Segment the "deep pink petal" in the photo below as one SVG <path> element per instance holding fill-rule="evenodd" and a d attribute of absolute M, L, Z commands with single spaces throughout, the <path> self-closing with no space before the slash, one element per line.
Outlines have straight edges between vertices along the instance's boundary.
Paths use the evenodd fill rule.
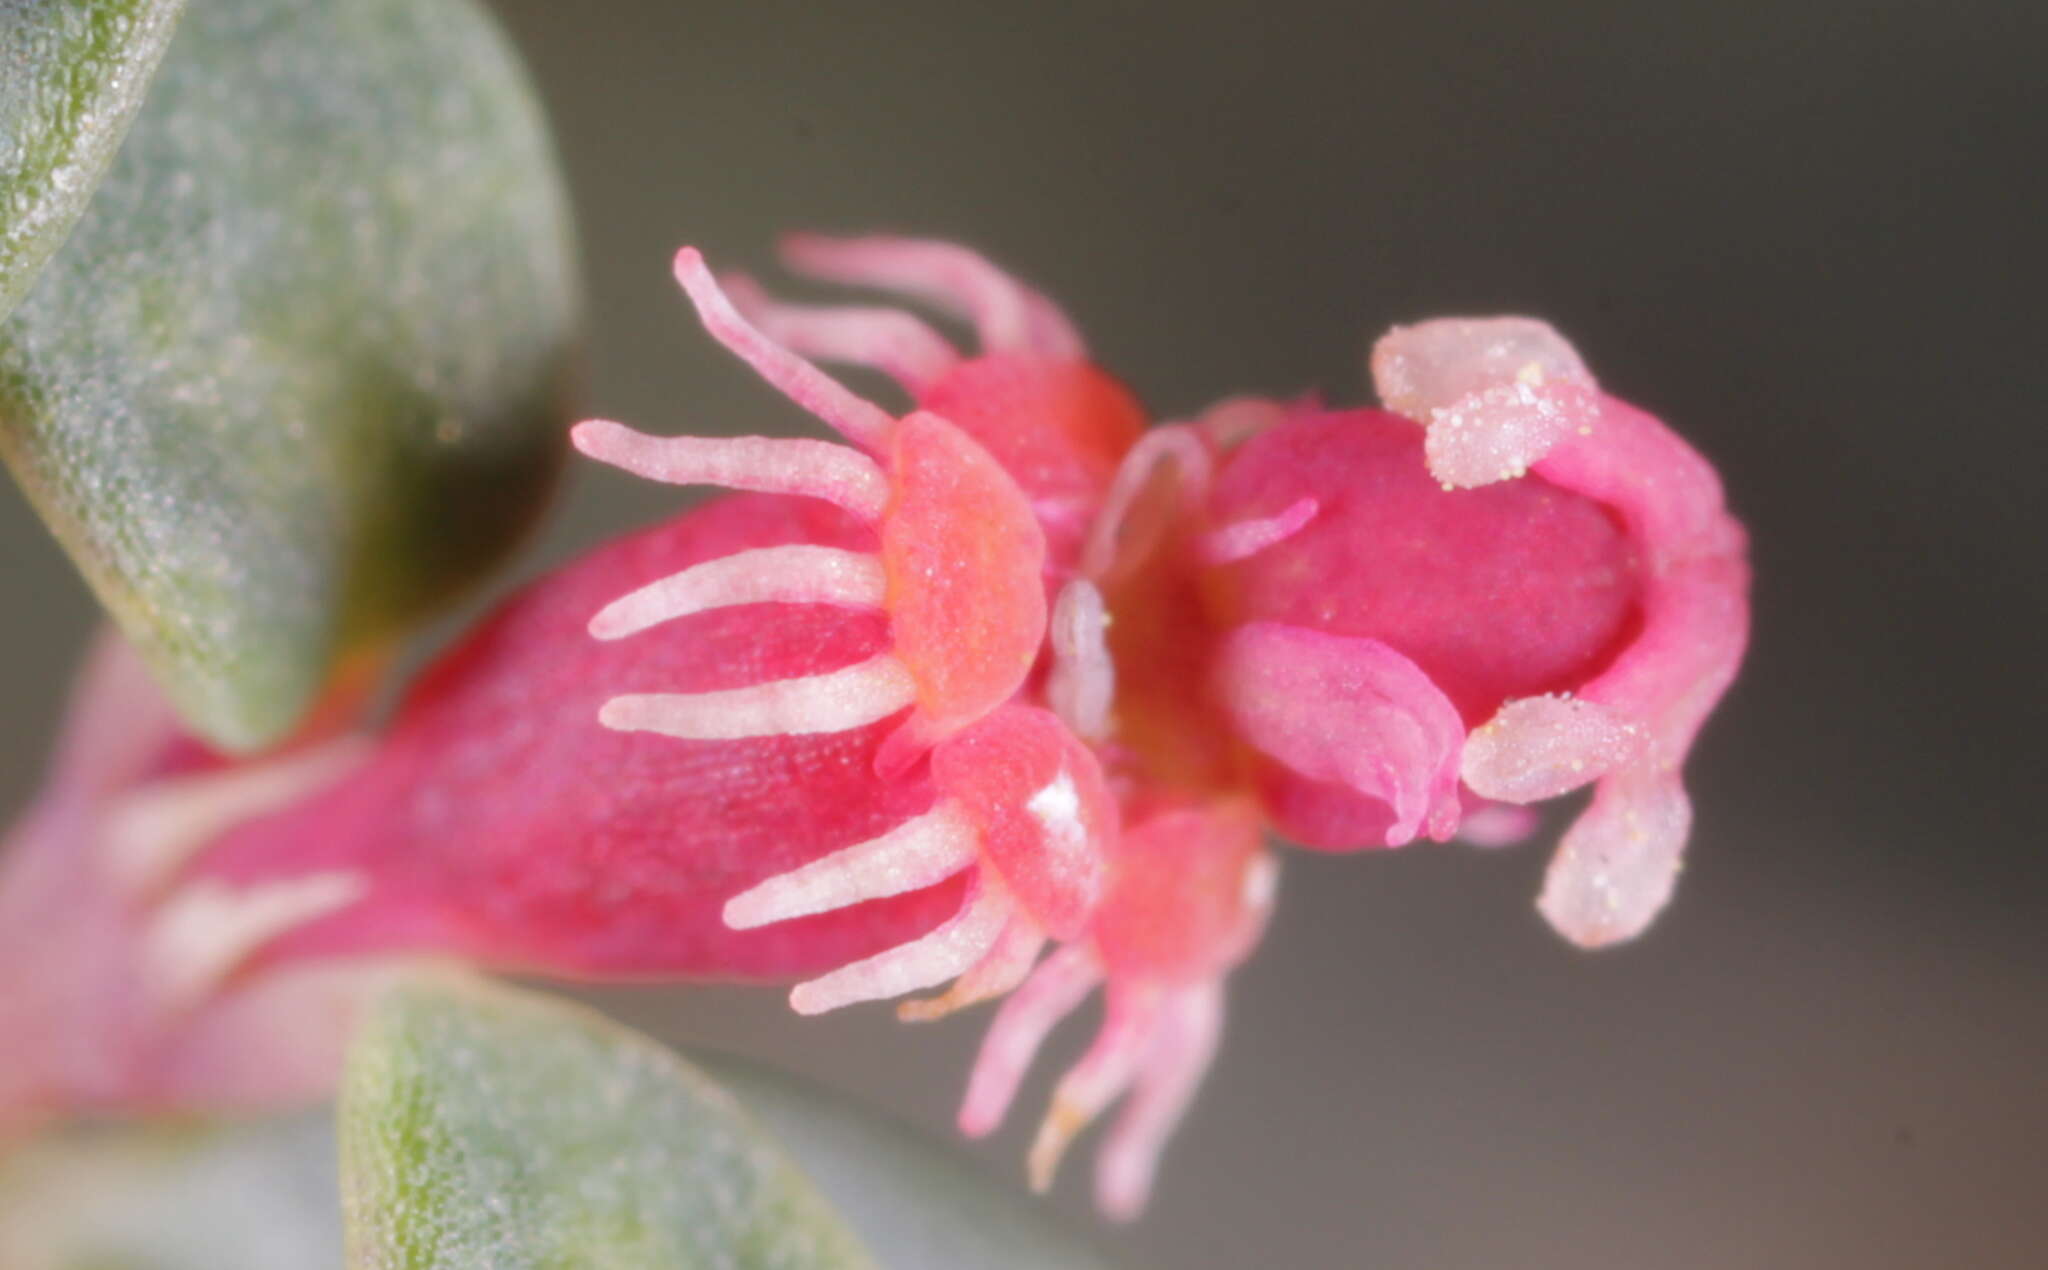
<path fill-rule="evenodd" d="M 1399 846 L 1421 833 L 1447 841 L 1458 822 L 1457 771 L 1465 730 L 1452 703 L 1413 662 L 1379 640 L 1326 633 L 1273 622 L 1252 622 L 1226 634 L 1218 650 L 1214 674 L 1217 689 L 1244 740 L 1306 781 L 1335 783 L 1387 805 L 1393 814 L 1380 842 Z"/>
<path fill-rule="evenodd" d="M 1612 398 L 1605 398 L 1586 435 L 1575 434 L 1539 465 L 1537 472 L 1547 480 L 1616 508 L 1641 546 L 1646 580 L 1642 631 L 1610 667 L 1579 689 L 1581 696 L 1651 725 L 1665 748 L 1681 754 L 1734 675 L 1746 643 L 1748 627 L 1746 535 L 1725 509 L 1719 477 L 1699 454 L 1649 414 Z"/>
<path fill-rule="evenodd" d="M 1268 619 L 1330 633 L 1378 640 L 1411 660 L 1455 703 L 1468 727 L 1484 722 L 1508 699 L 1576 688 L 1602 668 L 1633 632 L 1642 595 L 1637 547 L 1598 500 L 1534 478 L 1447 492 L 1425 469 L 1420 428 L 1384 411 L 1332 412 L 1302 411 L 1248 439 L 1224 460 L 1210 503 L 1210 522 L 1219 526 L 1280 515 L 1306 497 L 1316 500 L 1317 515 L 1290 537 L 1208 575 L 1208 595 L 1220 622 Z"/>

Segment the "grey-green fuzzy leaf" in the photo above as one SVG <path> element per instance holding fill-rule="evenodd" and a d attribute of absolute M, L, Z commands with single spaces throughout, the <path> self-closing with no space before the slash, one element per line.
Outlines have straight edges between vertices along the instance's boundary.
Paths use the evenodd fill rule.
<path fill-rule="evenodd" d="M 0 1159 L 0 1265 L 14 1270 L 326 1270 L 343 1265 L 332 1118 L 324 1110 L 279 1120 L 208 1128 L 81 1128 Z"/>
<path fill-rule="evenodd" d="M 653 1043 L 575 1006 L 474 981 L 425 978 L 393 991 L 373 1010 L 349 1057 L 339 1117 L 349 1264 L 357 1270 L 517 1270 L 597 1266 L 738 1270 L 874 1270 L 875 1263 L 791 1161 L 722 1088 Z"/>
<path fill-rule="evenodd" d="M 384 647 L 501 559 L 545 502 L 560 464 L 576 297 L 567 209 L 537 104 L 516 58 L 474 0 L 207 0 L 186 12 L 129 133 L 84 214 L 0 331 L 0 453 L 192 726 L 224 747 L 250 749 L 285 735 L 351 662 Z"/>
<path fill-rule="evenodd" d="M 0 319 L 12 309 L 76 221 L 125 134 L 184 5 L 184 0 L 0 0 Z"/>

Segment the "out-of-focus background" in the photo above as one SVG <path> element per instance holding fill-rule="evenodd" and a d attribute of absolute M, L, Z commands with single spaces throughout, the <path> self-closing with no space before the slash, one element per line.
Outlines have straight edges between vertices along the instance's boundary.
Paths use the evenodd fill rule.
<path fill-rule="evenodd" d="M 495 0 L 550 105 L 581 221 L 594 324 L 587 406 L 657 431 L 795 428 L 802 420 L 701 337 L 666 272 L 680 242 L 765 273 L 779 231 L 891 229 L 967 240 L 1044 286 L 1162 418 L 1243 390 L 1363 399 L 1366 341 L 1391 322 L 1445 313 L 1537 312 L 1573 335 L 1608 387 L 1661 413 L 1717 461 L 1756 541 L 1758 630 L 1748 669 L 1689 769 L 1700 822 L 1676 905 L 1641 943 L 1591 956 L 1552 938 L 1530 907 L 1550 838 L 1504 853 L 1437 847 L 1345 858 L 1290 855 L 1272 935 L 1234 982 L 1227 1044 L 1141 1225 L 1104 1236 L 1132 1267 L 2019 1267 L 2048 1263 L 2048 844 L 2043 843 L 2044 625 L 2048 620 L 2042 217 L 2048 202 L 2048 11 L 2022 0 L 1646 3 L 957 5 Z M 800 1022 L 771 991 L 640 989 L 598 999 L 661 1036 L 764 1055 L 944 1132 L 982 1017 L 909 1030 L 878 1007 Z M 92 613 L 87 595 L 16 494 L 0 494 L 0 804 L 25 798 Z M 675 508 L 672 492 L 586 469 L 522 573 Z M 1054 1201 L 1087 1222 L 1083 1149 Z M 975 1153 L 1015 1176 L 1024 1125 Z M 1087 1020 L 1061 1033 L 1057 1061 L 1085 1040 Z M 1026 1089 L 1034 1112 L 1057 1060 Z"/>

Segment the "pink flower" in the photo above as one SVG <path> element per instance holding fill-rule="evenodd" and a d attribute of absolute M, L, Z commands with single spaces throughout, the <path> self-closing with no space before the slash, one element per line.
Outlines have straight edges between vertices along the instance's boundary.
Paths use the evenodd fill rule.
<path fill-rule="evenodd" d="M 1554 926 L 1584 945 L 1634 936 L 1667 900 L 1691 817 L 1678 772 L 1697 730 L 1736 670 L 1747 625 L 1743 540 L 1708 465 L 1651 417 L 1601 394 L 1564 340 L 1528 319 L 1433 322 L 1387 335 L 1372 360 L 1385 411 L 1233 399 L 1194 422 L 1145 429 L 1143 415 L 1051 303 L 963 248 L 913 241 L 796 239 L 787 257 L 814 277 L 905 293 L 972 321 L 982 350 L 969 358 L 905 311 L 782 305 L 742 278 L 719 283 L 687 248 L 676 273 L 711 334 L 846 440 L 656 438 L 596 420 L 575 429 L 583 452 L 652 479 L 741 490 L 603 548 L 517 595 L 425 672 L 376 741 L 332 740 L 241 765 L 111 761 L 90 780 L 66 769 L 27 833 L 89 869 L 107 931 L 60 993 L 34 992 L 51 1033 L 116 1034 L 125 1070 L 86 1089 L 45 1054 L 34 1098 L 97 1105 L 159 1101 L 168 1054 L 222 1054 L 214 1011 L 290 974 L 401 955 L 441 955 L 561 977 L 793 980 L 802 1013 L 933 990 L 898 1007 L 915 1020 L 1001 996 L 959 1117 L 969 1134 L 995 1128 L 1049 1029 L 1099 986 L 1108 1008 L 1096 1042 L 1060 1082 L 1030 1157 L 1042 1187 L 1072 1136 L 1121 1097 L 1126 1106 L 1102 1148 L 1097 1195 L 1107 1212 L 1131 1215 L 1221 1036 L 1224 980 L 1260 937 L 1278 872 L 1265 829 L 1323 851 L 1399 846 L 1418 837 L 1500 842 L 1528 831 L 1523 805 L 1596 782 L 1594 801 L 1563 839 L 1540 904 Z M 899 417 L 852 394 L 804 355 L 887 371 L 915 403 Z M 144 684 L 88 685 L 76 710 L 97 718 Z M 238 1076 L 193 1059 L 189 1086 L 232 1096 Z"/>
<path fill-rule="evenodd" d="M 381 959 L 302 963 L 263 976 L 225 976 L 249 943 L 338 902 L 337 879 L 308 877 L 247 902 L 204 881 L 180 881 L 188 858 L 224 826 L 281 807 L 361 760 L 365 745 L 316 726 L 311 739 L 268 759 L 232 765 L 186 736 L 129 646 L 108 631 L 96 641 L 80 677 L 49 781 L 0 846 L 0 1148 L 47 1117 L 68 1111 L 230 1110 L 289 1105 L 328 1091 L 354 1009 L 389 968 Z"/>

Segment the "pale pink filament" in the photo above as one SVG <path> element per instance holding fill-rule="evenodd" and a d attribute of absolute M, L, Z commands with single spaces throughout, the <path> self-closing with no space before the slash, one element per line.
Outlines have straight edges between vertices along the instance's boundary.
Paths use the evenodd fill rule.
<path fill-rule="evenodd" d="M 693 694 L 646 694 L 617 696 L 605 702 L 598 717 L 603 725 L 621 731 L 649 731 L 683 739 L 717 740 L 844 731 L 874 723 L 913 704 L 916 688 L 907 667 L 887 654 L 835 671 L 803 678 L 771 681 L 734 689 Z"/>
<path fill-rule="evenodd" d="M 790 994 L 790 1006 L 799 1014 L 818 1014 L 862 1001 L 885 999 L 937 985 L 965 973 L 994 950 L 1017 909 L 1012 896 L 984 872 L 978 878 L 968 901 L 958 914 L 924 936 L 796 986 Z"/>
<path fill-rule="evenodd" d="M 144 961 L 158 1005 L 170 1009 L 184 1008 L 200 1000 L 256 950 L 283 933 L 356 902 L 368 892 L 368 880 L 359 873 L 328 871 L 240 888 L 211 878 L 192 882 L 171 894 L 155 911 L 144 934 L 146 955 Z"/>
<path fill-rule="evenodd" d="M 1227 398 L 1205 410 L 1195 425 L 1218 452 L 1229 452 L 1245 441 L 1285 421 L 1289 409 L 1281 403 L 1268 399 L 1250 396 Z"/>
<path fill-rule="evenodd" d="M 905 1001 L 898 1008 L 898 1018 L 909 1023 L 940 1019 L 956 1011 L 1009 993 L 1028 977 L 1047 938 L 1039 927 L 1021 912 L 1014 916 L 989 954 L 959 978 L 947 992 L 934 998 Z"/>
<path fill-rule="evenodd" d="M 1458 841 L 1484 849 L 1503 848 L 1521 843 L 1533 834 L 1540 825 L 1541 816 L 1530 807 L 1507 803 L 1492 802 L 1482 804 L 1467 811 L 1459 826 Z"/>
<path fill-rule="evenodd" d="M 1066 945 L 1051 955 L 1005 1000 L 987 1032 L 973 1068 L 958 1119 L 960 1130 L 976 1138 L 993 1131 L 1005 1117 L 1023 1077 L 1049 1034 L 1102 980 L 1102 970 L 1091 954 L 1081 945 Z"/>
<path fill-rule="evenodd" d="M 950 806 L 942 803 L 929 812 L 905 821 L 881 836 L 839 850 L 791 871 L 768 879 L 728 901 L 724 909 L 724 922 L 733 929 L 749 929 L 917 890 L 935 884 L 973 865 L 978 857 L 978 838 L 973 828 Z"/>
<path fill-rule="evenodd" d="M 677 253 L 674 264 L 675 277 L 693 302 L 708 333 L 789 398 L 855 443 L 875 452 L 880 449 L 894 421 L 887 412 L 856 395 L 821 370 L 757 330 L 735 309 L 695 248 L 686 247 Z"/>
<path fill-rule="evenodd" d="M 590 634 L 604 640 L 623 638 L 663 622 L 712 609 L 758 603 L 826 604 L 862 608 L 881 608 L 885 599 L 886 581 L 881 561 L 876 556 L 814 545 L 798 544 L 746 550 L 702 563 L 635 590 L 608 605 L 590 620 Z"/>
<path fill-rule="evenodd" d="M 1312 497 L 1304 497 L 1295 501 L 1275 516 L 1248 519 L 1217 528 L 1202 538 L 1195 549 L 1205 564 L 1220 566 L 1243 560 L 1284 541 L 1303 529 L 1319 512 L 1319 502 Z"/>
<path fill-rule="evenodd" d="M 723 283 L 733 305 L 767 337 L 810 359 L 862 366 L 887 374 L 914 397 L 921 396 L 960 363 L 960 355 L 949 342 L 916 316 L 901 310 L 873 307 L 799 305 L 775 300 L 749 277 L 728 274 Z"/>
<path fill-rule="evenodd" d="M 1105 1140 L 1098 1157 L 1096 1195 L 1100 1208 L 1113 1218 L 1128 1220 L 1140 1213 L 1148 1197 L 1158 1161 L 1171 1134 L 1180 1123 L 1217 1050 L 1223 1025 L 1223 994 L 1220 982 L 1211 981 L 1175 991 L 1164 1003 L 1143 1057 L 1133 1092 Z"/>
<path fill-rule="evenodd" d="M 984 350 L 993 353 L 1022 352 L 1073 360 L 1085 357 L 1085 345 L 1069 321 L 1050 301 L 974 252 L 950 243 L 886 237 L 836 239 L 814 235 L 794 235 L 784 241 L 783 256 L 792 269 L 822 280 L 889 290 L 908 295 L 972 321 Z"/>
<path fill-rule="evenodd" d="M 1078 736 L 1091 742 L 1107 736 L 1115 691 L 1115 666 L 1106 644 L 1108 616 L 1101 590 L 1083 578 L 1068 583 L 1057 597 L 1048 627 L 1053 659 L 1046 690 L 1049 704 Z"/>
<path fill-rule="evenodd" d="M 574 446 L 588 456 L 646 478 L 672 484 L 708 484 L 767 493 L 809 496 L 831 502 L 870 522 L 880 521 L 890 496 L 888 477 L 874 461 L 848 447 L 818 440 L 753 437 L 707 438 L 689 436 L 653 437 L 608 420 L 590 420 L 577 424 L 570 433 Z"/>
<path fill-rule="evenodd" d="M 1114 992 L 1101 1029 L 1083 1057 L 1064 1075 L 1055 1088 L 1051 1104 L 1027 1155 L 1027 1174 L 1032 1189 L 1042 1192 L 1050 1187 L 1060 1161 L 1071 1141 L 1128 1088 L 1148 1047 L 1159 1011 L 1158 991 L 1154 988 Z"/>
<path fill-rule="evenodd" d="M 1209 450 L 1196 430 L 1185 424 L 1167 424 L 1147 431 L 1123 458 L 1093 524 L 1082 555 L 1082 574 L 1098 580 L 1110 579 L 1149 557 L 1167 526 L 1164 516 L 1145 523 L 1134 523 L 1134 514 L 1163 466 L 1173 465 L 1176 488 L 1169 492 L 1176 509 L 1204 497 L 1214 469 Z"/>
<path fill-rule="evenodd" d="M 164 882 L 195 853 L 235 825 L 286 807 L 339 778 L 368 758 L 372 746 L 367 737 L 349 736 L 306 750 L 226 768 L 147 782 L 115 798 L 108 807 L 105 834 L 106 865 L 114 881 L 133 892 L 145 892 Z"/>

